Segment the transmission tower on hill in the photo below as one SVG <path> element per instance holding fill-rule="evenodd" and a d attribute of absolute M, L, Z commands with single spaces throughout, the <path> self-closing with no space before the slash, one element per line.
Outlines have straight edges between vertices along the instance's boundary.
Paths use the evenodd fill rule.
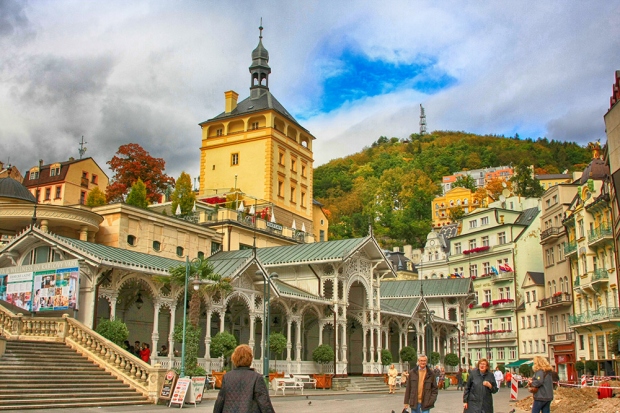
<path fill-rule="evenodd" d="M 425 135 L 427 131 L 426 126 L 426 119 L 424 107 L 420 103 L 420 135 Z"/>

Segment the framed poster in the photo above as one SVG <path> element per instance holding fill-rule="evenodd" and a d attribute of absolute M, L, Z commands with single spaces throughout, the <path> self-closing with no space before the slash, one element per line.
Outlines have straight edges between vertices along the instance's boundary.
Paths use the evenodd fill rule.
<path fill-rule="evenodd" d="M 177 378 L 177 373 L 173 370 L 168 370 L 165 377 L 161 388 L 159 394 L 159 399 L 167 400 L 171 400 L 173 390 L 175 386 Z"/>
<path fill-rule="evenodd" d="M 194 396 L 187 401 L 190 403 L 200 403 L 202 400 L 204 390 L 206 382 L 206 376 L 201 376 L 197 377 L 191 377 L 193 390 L 191 395 Z"/>
<path fill-rule="evenodd" d="M 169 405 L 169 408 L 173 404 L 179 404 L 182 409 L 187 393 L 192 391 L 192 385 L 191 379 L 187 378 L 179 378 L 174 389 Z"/>

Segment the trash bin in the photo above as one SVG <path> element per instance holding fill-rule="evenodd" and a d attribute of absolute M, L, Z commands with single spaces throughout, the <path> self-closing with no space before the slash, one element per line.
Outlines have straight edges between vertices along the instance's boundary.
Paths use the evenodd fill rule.
<path fill-rule="evenodd" d="M 450 378 L 448 377 L 447 376 L 444 380 L 445 384 L 444 385 L 444 389 L 446 389 L 450 387 Z"/>

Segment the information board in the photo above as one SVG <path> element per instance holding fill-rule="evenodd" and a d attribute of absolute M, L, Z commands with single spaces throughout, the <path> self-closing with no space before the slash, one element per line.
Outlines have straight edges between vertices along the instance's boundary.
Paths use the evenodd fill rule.
<path fill-rule="evenodd" d="M 171 400 L 173 390 L 175 387 L 177 376 L 176 372 L 173 370 L 168 370 L 164 379 L 159 395 L 159 399 L 167 400 Z"/>
<path fill-rule="evenodd" d="M 170 402 L 169 407 L 173 404 L 179 404 L 182 409 L 187 393 L 192 391 L 192 382 L 190 378 L 179 378 L 174 389 Z"/>
<path fill-rule="evenodd" d="M 206 382 L 206 376 L 200 377 L 191 377 L 193 390 L 192 393 L 192 397 L 187 401 L 190 403 L 200 403 L 202 400 L 204 390 Z"/>

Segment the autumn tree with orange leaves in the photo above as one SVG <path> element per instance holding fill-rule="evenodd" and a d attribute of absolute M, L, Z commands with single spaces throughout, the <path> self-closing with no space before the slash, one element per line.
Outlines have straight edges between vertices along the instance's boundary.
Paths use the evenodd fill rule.
<path fill-rule="evenodd" d="M 140 178 L 146 187 L 147 200 L 151 203 L 160 201 L 161 196 L 169 185 L 174 185 L 174 179 L 164 173 L 165 167 L 165 161 L 161 158 L 154 158 L 138 144 L 133 143 L 120 146 L 114 157 L 107 163 L 114 174 L 112 178 L 111 183 L 107 188 L 106 197 L 107 202 L 115 202 L 124 201 L 133 184 Z"/>

